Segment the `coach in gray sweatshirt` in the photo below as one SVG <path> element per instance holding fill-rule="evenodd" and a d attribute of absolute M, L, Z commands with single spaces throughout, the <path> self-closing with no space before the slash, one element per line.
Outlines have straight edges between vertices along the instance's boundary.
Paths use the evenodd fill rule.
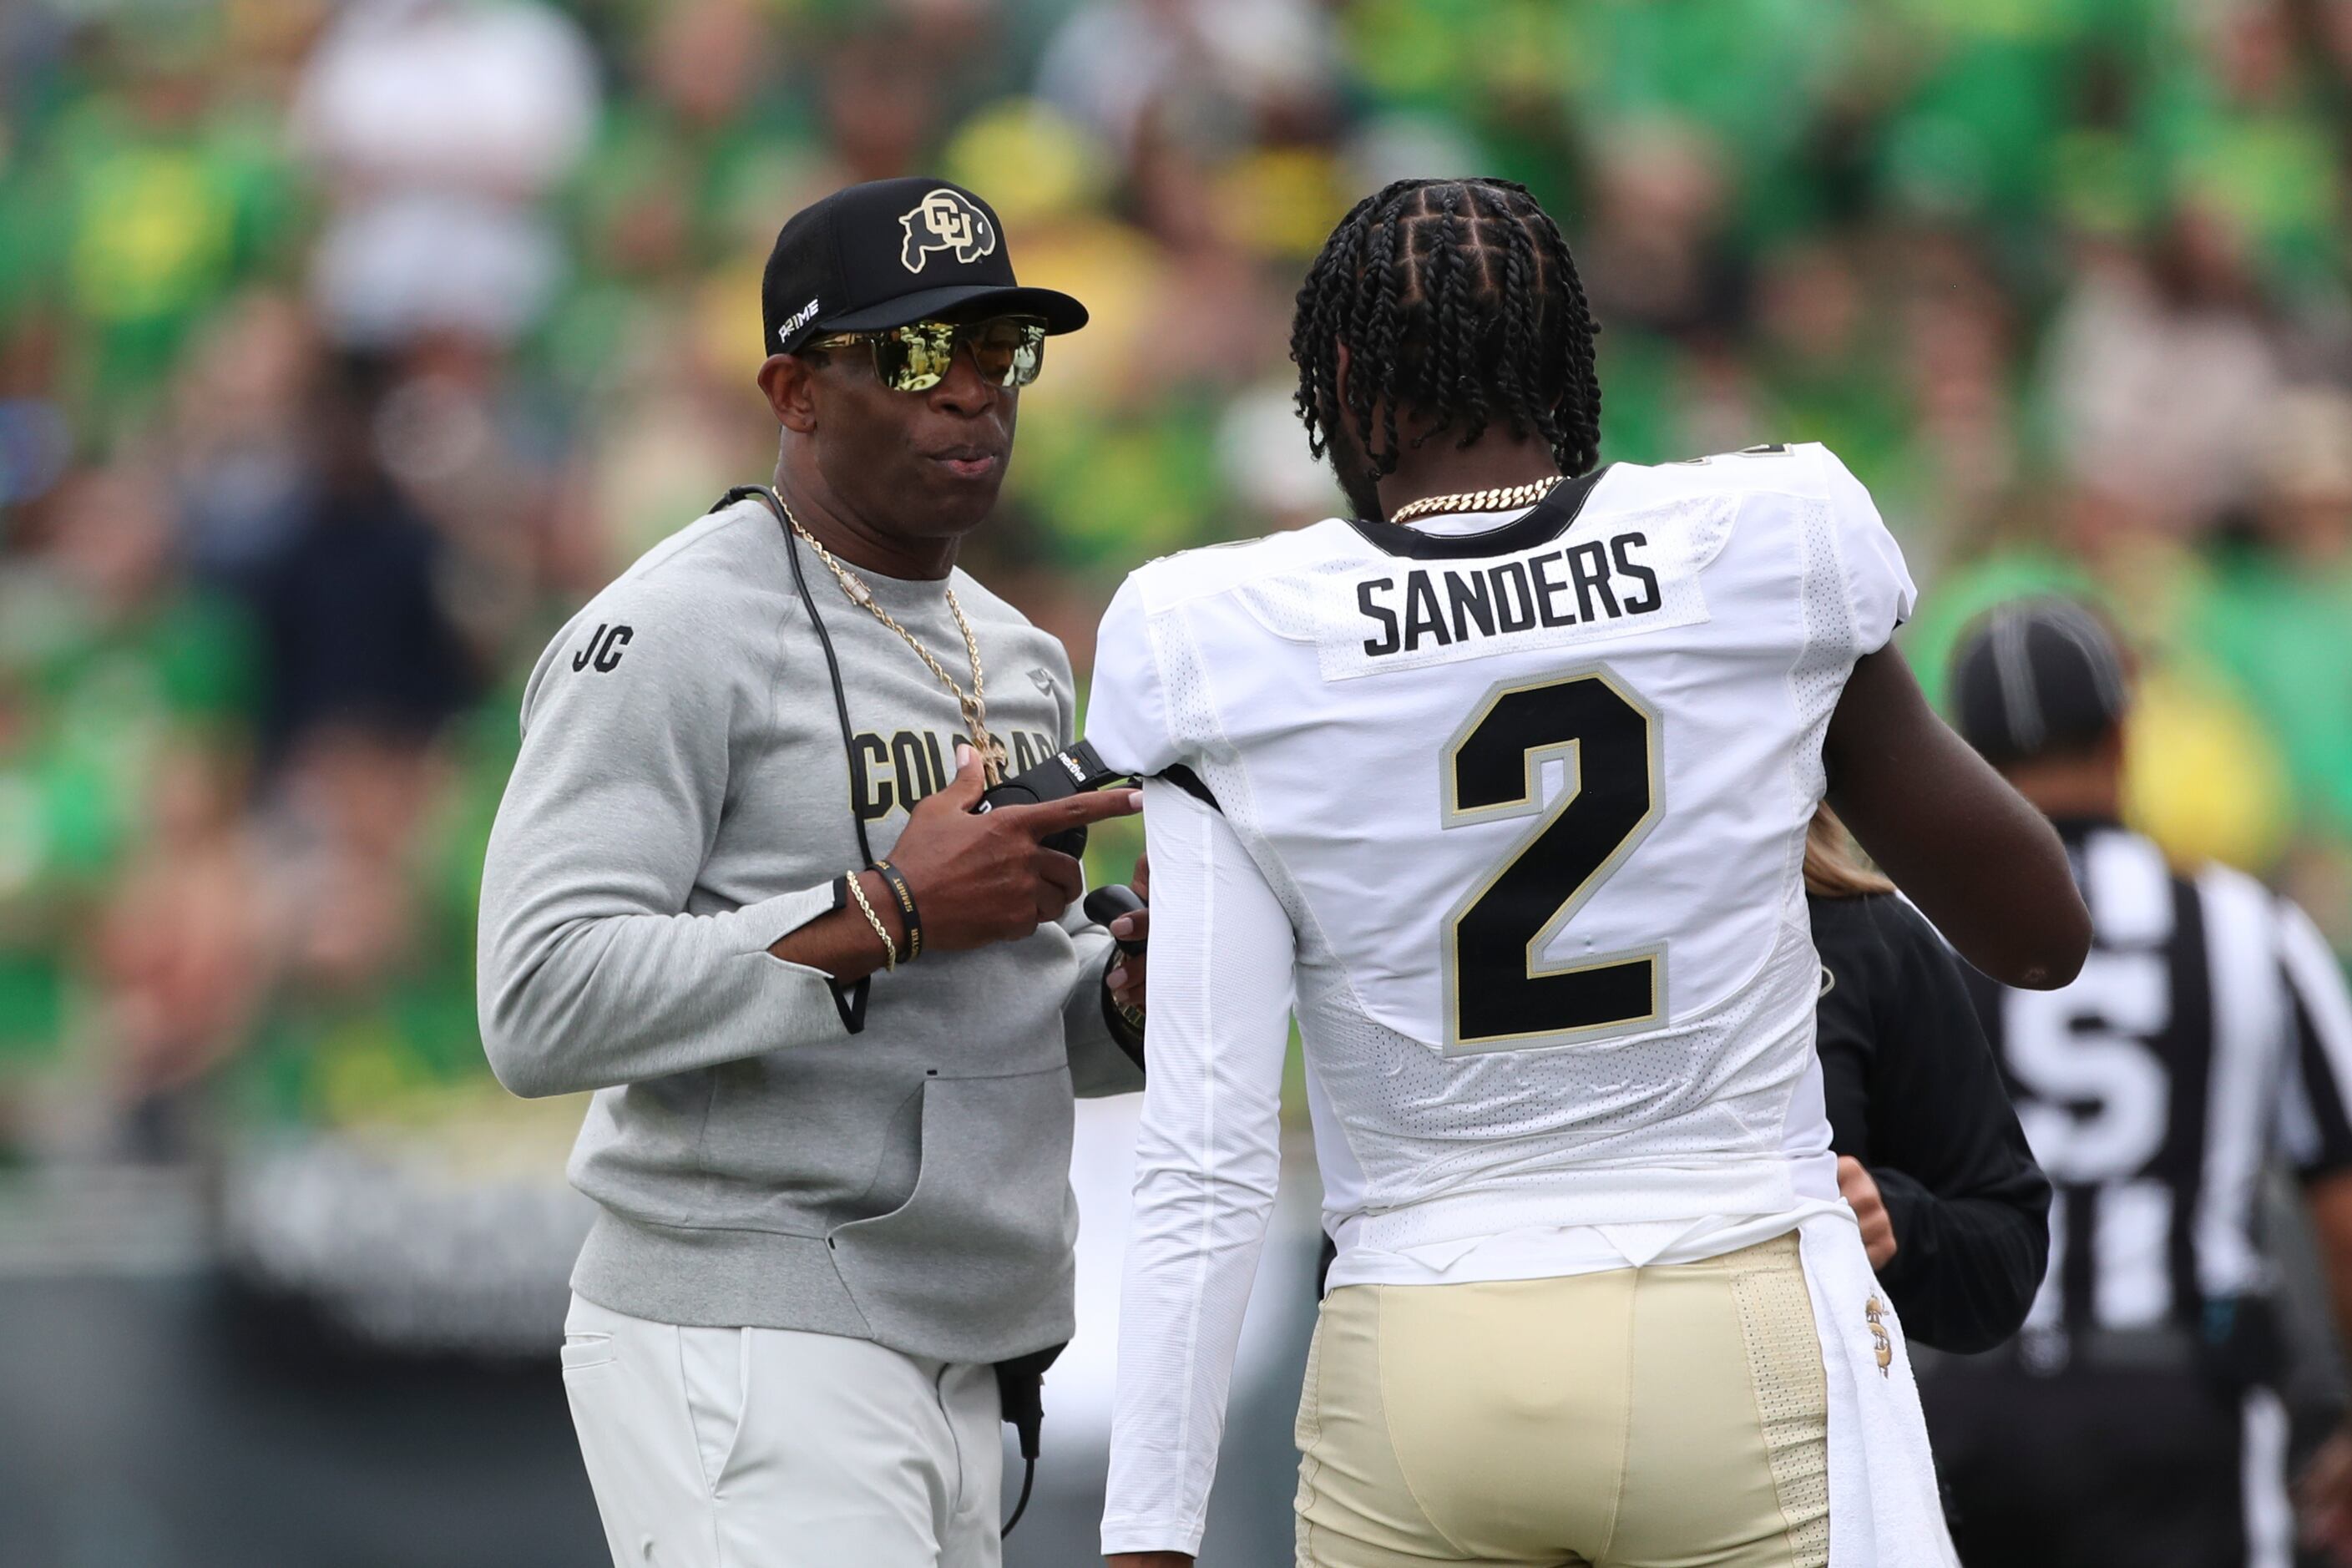
<path fill-rule="evenodd" d="M 646 554 L 570 622 L 538 662 L 523 701 L 523 745 L 490 841 L 480 913 L 478 1008 L 492 1068 L 520 1095 L 594 1090 L 570 1173 L 601 1209 L 577 1266 L 563 1355 L 567 1392 L 616 1563 L 822 1566 L 995 1563 L 999 1473 L 995 1363 L 1060 1343 L 1072 1333 L 1071 1097 L 1140 1087 L 1108 986 L 1132 993 L 1140 970 L 1077 912 L 1078 865 L 1038 840 L 1069 825 L 1136 809 L 1129 790 L 973 816 L 983 783 L 1045 760 L 1075 736 L 1074 683 L 1064 648 L 953 565 L 959 540 L 989 515 L 1010 455 L 1019 389 L 1039 374 L 1045 337 L 1086 320 L 1067 295 L 1017 286 L 992 210 L 970 192 L 937 180 L 894 180 L 845 189 L 796 216 L 780 236 L 763 280 L 764 392 L 783 429 L 774 491 L 744 491 Z"/>

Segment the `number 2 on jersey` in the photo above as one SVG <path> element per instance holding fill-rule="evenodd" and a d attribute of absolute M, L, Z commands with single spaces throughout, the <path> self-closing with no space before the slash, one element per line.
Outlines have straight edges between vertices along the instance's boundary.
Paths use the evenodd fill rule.
<path fill-rule="evenodd" d="M 1444 931 L 1450 1054 L 1563 1044 L 1562 1037 L 1651 1023 L 1662 1015 L 1664 950 L 1656 946 L 1546 965 L 1540 955 L 1578 910 L 1653 827 L 1660 814 L 1660 748 L 1656 716 L 1604 670 L 1590 669 L 1546 680 L 1497 687 L 1450 742 L 1440 765 L 1444 827 L 1533 815 L 1538 823 L 1451 914 Z M 1543 764 L 1557 756 L 1568 768 L 1566 784 L 1549 806 L 1542 802 Z"/>

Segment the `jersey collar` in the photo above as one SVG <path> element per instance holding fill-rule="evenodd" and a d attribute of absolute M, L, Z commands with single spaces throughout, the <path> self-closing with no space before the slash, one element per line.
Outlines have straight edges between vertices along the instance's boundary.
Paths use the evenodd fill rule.
<path fill-rule="evenodd" d="M 1563 534 L 1575 520 L 1594 488 L 1612 465 L 1604 465 L 1585 475 L 1563 480 L 1522 516 L 1503 526 L 1474 533 L 1438 535 L 1381 520 L 1348 519 L 1349 523 L 1369 542 L 1387 554 L 1419 560 L 1487 558 L 1531 549 Z"/>

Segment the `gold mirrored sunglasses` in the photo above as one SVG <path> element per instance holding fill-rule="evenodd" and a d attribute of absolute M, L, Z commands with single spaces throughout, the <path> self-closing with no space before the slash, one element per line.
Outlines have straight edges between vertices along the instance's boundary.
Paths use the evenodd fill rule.
<path fill-rule="evenodd" d="M 811 341 L 810 349 L 829 350 L 861 342 L 870 344 L 878 378 L 894 390 L 911 393 L 929 390 L 945 379 L 959 347 L 969 343 L 981 375 L 1000 385 L 1018 387 L 1034 384 L 1041 369 L 1046 329 L 1043 321 L 1033 318 L 1006 316 L 961 323 L 924 321 L 887 329 L 835 333 Z"/>

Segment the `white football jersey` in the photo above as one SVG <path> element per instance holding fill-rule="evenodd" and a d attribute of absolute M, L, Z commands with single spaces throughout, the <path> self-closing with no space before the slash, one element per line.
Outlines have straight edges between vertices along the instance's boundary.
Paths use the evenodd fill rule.
<path fill-rule="evenodd" d="M 1333 1283 L 1515 1277 L 1707 1256 L 1793 1226 L 1808 1206 L 1836 1203 L 1811 1026 L 1819 976 L 1801 879 L 1804 832 L 1824 789 L 1822 738 L 1851 669 L 1910 613 L 1913 584 L 1866 492 L 1827 450 L 1802 445 L 1653 468 L 1616 465 L 1568 485 L 1519 518 L 1468 534 L 1342 521 L 1152 562 L 1129 578 L 1102 623 L 1087 735 L 1108 763 L 1145 776 L 1154 909 L 1146 1095 L 1120 1328 L 1119 1384 L 1103 1548 L 1196 1550 L 1241 1312 L 1274 1190 L 1286 1014 L 1295 1012 L 1304 1045 L 1327 1224 L 1341 1244 Z"/>
<path fill-rule="evenodd" d="M 1810 1062 L 1816 975 L 1800 874 L 1804 829 L 1823 791 L 1821 740 L 1848 672 L 1908 615 L 1915 590 L 1864 487 L 1824 447 L 1804 444 L 1651 468 L 1612 465 L 1499 530 L 1455 537 L 1343 521 L 1155 561 L 1131 575 L 1103 622 L 1087 734 L 1111 765 L 1196 779 L 1235 830 L 1296 928 L 1297 1015 L 1315 1078 L 1362 1177 L 1361 1206 L 1381 1212 L 1479 1190 L 1587 1191 L 1580 1208 L 1602 1222 L 1758 1211 L 1738 1189 L 1780 1156 L 1787 1094 Z M 1582 1172 L 1654 1162 L 1678 1170 L 1602 1196 Z"/>

